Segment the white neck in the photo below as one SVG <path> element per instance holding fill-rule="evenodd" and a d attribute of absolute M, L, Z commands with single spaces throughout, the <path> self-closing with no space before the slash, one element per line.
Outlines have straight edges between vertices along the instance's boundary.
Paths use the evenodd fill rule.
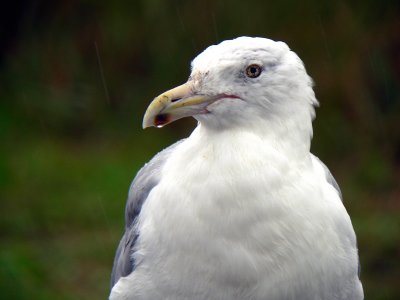
<path fill-rule="evenodd" d="M 208 144 L 223 145 L 225 149 L 240 147 L 241 144 L 250 147 L 252 142 L 259 147 L 268 148 L 272 151 L 280 153 L 291 160 L 302 161 L 304 157 L 309 155 L 312 135 L 312 126 L 310 118 L 306 118 L 298 114 L 286 119 L 283 121 L 276 119 L 267 119 L 253 116 L 252 122 L 237 124 L 230 124 L 233 126 L 216 126 L 208 120 L 200 120 L 198 126 L 191 136 L 201 139 L 201 143 Z"/>

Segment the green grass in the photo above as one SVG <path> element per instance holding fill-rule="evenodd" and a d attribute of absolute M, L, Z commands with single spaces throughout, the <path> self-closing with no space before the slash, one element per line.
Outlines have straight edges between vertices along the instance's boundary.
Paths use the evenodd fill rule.
<path fill-rule="evenodd" d="M 149 146 L 145 139 L 138 136 L 131 140 L 99 140 L 93 139 L 79 143 L 39 136 L 31 136 L 26 140 L 19 140 L 6 155 L 6 162 L 3 167 L 2 217 L 0 221 L 1 242 L 0 259 L 0 279 L 3 296 L 10 299 L 99 299 L 108 296 L 110 275 L 114 252 L 123 229 L 125 200 L 131 180 L 137 171 L 147 159 L 142 147 L 156 151 L 157 144 Z"/>
<path fill-rule="evenodd" d="M 2 217 L 0 221 L 1 242 L 0 259 L 0 286 L 6 299 L 105 299 L 109 291 L 109 280 L 114 253 L 123 228 L 123 212 L 127 193 L 131 180 L 141 165 L 166 144 L 171 142 L 168 132 L 154 130 L 126 136 L 120 135 L 87 138 L 78 142 L 69 140 L 33 135 L 18 141 L 5 153 L 6 161 L 2 163 L 3 185 Z M 378 198 L 364 190 L 355 174 L 347 174 L 339 181 L 345 181 L 344 188 L 345 203 L 351 215 L 358 238 L 362 267 L 362 278 L 368 299 L 397 299 L 400 295 L 397 287 L 400 267 L 398 257 L 400 241 L 400 220 L 398 212 L 383 205 Z"/>

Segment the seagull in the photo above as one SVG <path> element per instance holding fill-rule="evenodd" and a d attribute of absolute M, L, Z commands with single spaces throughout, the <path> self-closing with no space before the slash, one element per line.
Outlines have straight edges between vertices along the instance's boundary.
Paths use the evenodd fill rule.
<path fill-rule="evenodd" d="M 312 80 L 307 74 L 300 58 L 283 42 L 257 37 L 240 37 L 210 46 L 192 61 L 190 77 L 187 82 L 156 97 L 149 106 L 144 116 L 143 127 L 161 127 L 178 119 L 191 116 L 199 122 L 191 135 L 160 152 L 138 172 L 130 187 L 125 214 L 125 231 L 117 249 L 111 279 L 110 300 L 155 300 L 160 299 L 181 300 L 185 299 L 198 300 L 289 300 L 354 300 L 363 299 L 363 289 L 359 277 L 359 261 L 355 233 L 349 216 L 343 204 L 340 189 L 327 167 L 311 153 L 312 123 L 318 103 L 314 94 Z"/>

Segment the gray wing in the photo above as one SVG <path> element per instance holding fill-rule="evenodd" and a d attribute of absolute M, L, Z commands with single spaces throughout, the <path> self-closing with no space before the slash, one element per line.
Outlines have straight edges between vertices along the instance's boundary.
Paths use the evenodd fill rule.
<path fill-rule="evenodd" d="M 342 202 L 343 202 L 343 199 L 340 187 L 326 165 L 318 158 L 314 156 L 319 162 L 322 166 L 325 172 L 325 175 L 328 182 L 329 183 L 336 189 Z M 361 271 L 361 264 L 359 259 L 358 261 L 358 277 L 360 277 Z"/>
<path fill-rule="evenodd" d="M 328 181 L 328 183 L 332 185 L 337 191 L 341 200 L 343 201 L 341 190 L 338 184 L 328 168 L 319 158 L 314 155 L 311 156 L 322 166 L 322 167 L 324 171 L 326 180 Z"/>
<path fill-rule="evenodd" d="M 325 173 L 326 180 L 336 189 L 342 202 L 343 202 L 343 198 L 342 195 L 341 190 L 338 184 L 331 173 L 326 165 L 317 157 L 313 155 L 312 156 L 322 167 Z M 360 277 L 361 272 L 361 268 L 360 259 L 358 262 L 358 277 Z"/>
<path fill-rule="evenodd" d="M 143 204 L 150 192 L 160 181 L 160 172 L 163 166 L 172 152 L 183 140 L 181 140 L 157 154 L 157 155 L 138 172 L 130 187 L 125 212 L 125 231 L 117 249 L 114 261 L 111 277 L 111 288 L 115 285 L 119 278 L 130 274 L 135 269 L 135 262 L 132 256 L 134 249 L 135 243 L 138 237 L 138 233 L 135 225 Z"/>

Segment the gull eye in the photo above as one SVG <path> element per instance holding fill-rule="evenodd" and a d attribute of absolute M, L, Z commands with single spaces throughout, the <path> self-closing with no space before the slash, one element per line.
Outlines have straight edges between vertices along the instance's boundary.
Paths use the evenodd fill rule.
<path fill-rule="evenodd" d="M 261 66 L 260 66 L 256 64 L 251 64 L 253 65 L 249 65 L 246 69 L 246 75 L 251 78 L 255 78 L 259 76 L 261 74 L 262 70 Z"/>

